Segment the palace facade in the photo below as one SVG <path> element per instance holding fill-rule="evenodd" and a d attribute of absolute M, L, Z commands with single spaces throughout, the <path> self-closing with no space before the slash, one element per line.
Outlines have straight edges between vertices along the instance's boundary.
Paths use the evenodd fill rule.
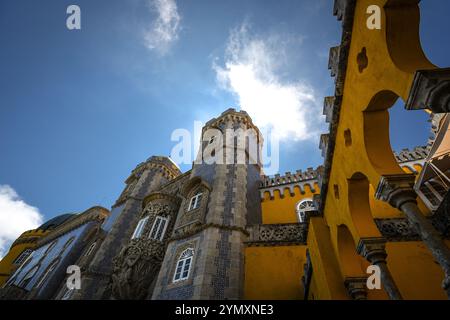
<path fill-rule="evenodd" d="M 227 129 L 252 130 L 255 134 L 244 147 L 223 145 L 219 153 L 236 160 L 243 151 L 245 163 L 213 163 L 195 160 L 190 171 L 182 173 L 168 157 L 154 156 L 137 166 L 125 181 L 125 188 L 110 210 L 95 206 L 82 213 L 62 215 L 19 237 L 0 264 L 1 282 L 0 299 L 196 299 L 446 299 L 450 293 L 449 202 L 450 167 L 449 154 L 450 69 L 438 68 L 429 62 L 421 49 L 419 35 L 419 6 L 417 0 L 335 0 L 334 13 L 342 24 L 341 44 L 330 49 L 329 69 L 336 82 L 334 95 L 324 99 L 324 112 L 330 133 L 320 136 L 320 147 L 324 160 L 323 166 L 269 177 L 264 175 L 260 159 L 263 137 L 246 112 L 229 109 L 204 125 L 198 158 L 202 158 L 216 137 L 207 135 L 211 128 L 225 134 Z M 433 127 L 428 145 L 395 153 L 391 149 L 389 134 L 389 109 L 399 98 L 405 101 L 405 112 L 429 112 Z M 367 8 L 373 4 L 381 8 L 381 29 L 367 29 Z M 81 269 L 81 289 L 69 289 L 67 268 L 75 264 Z M 376 266 L 380 273 L 381 288 L 367 288 L 370 266 Z M 247 150 L 251 144 L 256 145 L 256 158 Z"/>

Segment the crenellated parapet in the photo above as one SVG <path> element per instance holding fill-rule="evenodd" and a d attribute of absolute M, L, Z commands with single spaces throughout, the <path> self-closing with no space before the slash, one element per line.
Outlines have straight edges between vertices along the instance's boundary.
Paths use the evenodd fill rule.
<path fill-rule="evenodd" d="M 267 191 L 270 195 L 270 198 L 273 199 L 275 191 L 279 192 L 281 198 L 285 197 L 284 196 L 284 191 L 287 189 L 292 197 L 295 195 L 295 188 L 298 188 L 303 195 L 305 192 L 305 188 L 307 187 L 314 193 L 318 191 L 316 187 L 318 180 L 322 168 L 320 165 L 317 169 L 309 168 L 306 171 L 298 170 L 295 173 L 287 172 L 283 175 L 277 174 L 274 176 L 262 176 L 262 180 L 260 188 L 260 192 L 261 200 L 264 200 L 264 196 Z"/>
<path fill-rule="evenodd" d="M 140 177 L 140 176 L 145 170 L 150 168 L 153 169 L 157 169 L 161 170 L 163 176 L 170 180 L 175 178 L 181 174 L 181 172 L 179 168 L 170 158 L 162 156 L 152 156 L 144 162 L 138 164 L 126 181 L 127 184 L 133 180 Z"/>
<path fill-rule="evenodd" d="M 230 108 L 223 112 L 222 112 L 220 116 L 212 119 L 207 122 L 203 128 L 203 131 L 210 129 L 218 129 L 222 131 L 225 129 L 230 128 L 230 125 L 232 125 L 234 129 L 240 128 L 246 130 L 254 130 L 254 131 L 258 137 L 258 143 L 262 145 L 264 140 L 262 135 L 259 129 L 253 122 L 251 118 L 245 110 L 237 111 L 233 108 Z"/>
<path fill-rule="evenodd" d="M 413 173 L 417 174 L 419 170 L 417 169 L 421 169 L 428 154 L 428 148 L 425 146 L 416 147 L 411 150 L 406 148 L 401 150 L 400 152 L 394 152 L 394 156 L 399 164 L 403 169 L 407 168 Z"/>

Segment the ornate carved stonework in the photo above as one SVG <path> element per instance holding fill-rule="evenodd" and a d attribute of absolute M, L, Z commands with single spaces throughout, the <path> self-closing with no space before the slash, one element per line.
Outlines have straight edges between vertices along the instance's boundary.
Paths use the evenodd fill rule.
<path fill-rule="evenodd" d="M 350 297 L 354 300 L 367 300 L 367 285 L 366 287 L 367 278 L 363 277 L 346 277 L 344 281 L 344 286 L 345 286 Z"/>
<path fill-rule="evenodd" d="M 202 183 L 200 183 L 189 191 L 185 193 L 185 199 L 180 213 L 177 221 L 174 235 L 178 237 L 186 233 L 190 233 L 193 228 L 197 228 L 202 225 L 205 221 L 205 217 L 207 206 L 210 190 L 207 186 Z M 190 201 L 193 196 L 198 193 L 202 193 L 199 207 L 195 209 L 189 210 Z"/>
<path fill-rule="evenodd" d="M 153 193 L 144 199 L 144 203 L 145 207 L 142 212 L 141 217 L 148 217 L 148 221 L 140 237 L 131 241 L 113 260 L 113 268 L 111 288 L 113 297 L 117 299 L 144 299 L 148 296 L 148 291 L 153 281 L 158 273 L 163 259 L 167 241 L 171 234 L 178 209 L 179 199 L 170 195 L 163 193 Z M 153 239 L 149 237 L 154 222 L 157 216 L 170 219 L 165 233 L 162 239 Z"/>
<path fill-rule="evenodd" d="M 450 112 L 450 68 L 443 69 L 425 70 L 420 70 L 416 72 L 411 90 L 406 105 L 406 110 L 414 110 L 427 108 L 433 111 L 433 113 L 445 113 Z"/>
<path fill-rule="evenodd" d="M 375 222 L 379 230 L 382 235 L 386 240 L 391 242 L 400 241 L 416 241 L 420 240 L 420 237 L 415 230 L 408 220 L 404 218 L 394 218 L 390 219 L 375 219 Z"/>
<path fill-rule="evenodd" d="M 307 225 L 305 224 L 294 223 L 290 224 L 277 224 L 257 225 L 250 227 L 250 238 L 247 244 L 250 245 L 269 245 L 298 244 L 302 244 L 306 243 L 306 237 Z"/>
<path fill-rule="evenodd" d="M 376 191 L 375 198 L 387 202 L 396 208 L 400 209 L 404 203 L 409 201 L 416 202 L 416 198 L 417 196 L 413 189 L 415 182 L 415 174 L 408 174 L 404 174 L 384 175 L 381 178 Z"/>
<path fill-rule="evenodd" d="M 147 296 L 149 287 L 156 276 L 164 256 L 164 252 L 165 246 L 162 242 L 151 239 L 134 239 L 128 246 L 121 250 L 120 254 L 113 260 L 112 289 L 113 297 L 117 299 L 137 299 L 142 300 Z"/>

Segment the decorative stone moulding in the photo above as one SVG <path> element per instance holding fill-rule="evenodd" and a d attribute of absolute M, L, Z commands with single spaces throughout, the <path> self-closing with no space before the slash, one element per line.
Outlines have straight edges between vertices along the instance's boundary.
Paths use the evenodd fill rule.
<path fill-rule="evenodd" d="M 258 225 L 253 226 L 249 228 L 250 235 L 247 244 L 253 246 L 276 245 L 301 244 L 306 244 L 307 224 L 292 223 L 288 224 L 280 224 Z"/>
<path fill-rule="evenodd" d="M 446 113 L 450 112 L 450 68 L 445 68 L 443 69 L 421 70 L 416 72 L 407 102 L 405 108 L 409 110 L 429 109 L 434 113 Z"/>

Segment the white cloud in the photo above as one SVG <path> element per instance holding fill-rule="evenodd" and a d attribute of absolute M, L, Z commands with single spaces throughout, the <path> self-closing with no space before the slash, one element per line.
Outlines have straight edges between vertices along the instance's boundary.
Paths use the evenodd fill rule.
<path fill-rule="evenodd" d="M 156 13 L 156 18 L 148 29 L 144 32 L 144 41 L 147 48 L 151 50 L 154 50 L 162 55 L 167 53 L 173 43 L 177 40 L 180 29 L 181 16 L 178 12 L 177 5 L 175 0 L 149 0 L 148 4 L 151 10 Z"/>
<path fill-rule="evenodd" d="M 235 95 L 241 108 L 249 113 L 256 125 L 262 128 L 271 129 L 273 134 L 281 139 L 290 138 L 294 140 L 304 140 L 315 139 L 318 134 L 320 118 L 320 113 L 313 88 L 301 80 L 291 81 L 283 79 L 284 71 L 290 67 L 288 55 L 289 44 L 292 39 L 273 34 L 265 37 L 252 35 L 247 24 L 243 23 L 239 28 L 232 30 L 227 44 L 223 67 L 215 61 L 213 65 L 219 83 L 223 89 L 227 90 Z M 302 40 L 298 38 L 293 41 Z"/>
<path fill-rule="evenodd" d="M 42 224 L 43 218 L 38 209 L 27 204 L 22 200 L 20 198 L 14 189 L 7 185 L 0 185 L 0 259 L 6 254 L 12 242 L 21 234 L 25 231 L 35 228 Z"/>

